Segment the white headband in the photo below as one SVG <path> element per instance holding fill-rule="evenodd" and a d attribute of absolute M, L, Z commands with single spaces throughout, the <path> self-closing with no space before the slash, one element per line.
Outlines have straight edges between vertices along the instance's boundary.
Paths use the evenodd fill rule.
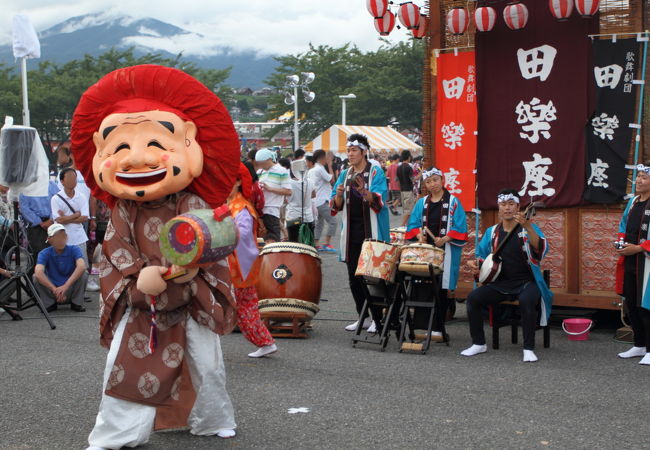
<path fill-rule="evenodd" d="M 443 175 L 442 171 L 434 167 L 435 168 L 432 168 L 428 171 L 424 171 L 423 174 L 423 179 L 425 180 L 432 176 L 436 176 L 435 175 L 442 177 Z"/>
<path fill-rule="evenodd" d="M 346 145 L 348 147 L 356 146 L 362 149 L 363 150 L 367 151 L 369 150 L 367 146 L 357 140 L 353 141 L 348 141 Z"/>
<path fill-rule="evenodd" d="M 636 167 L 637 171 L 647 173 L 645 174 L 650 175 L 650 166 L 646 166 L 642 164 L 638 164 Z"/>
<path fill-rule="evenodd" d="M 498 203 L 501 203 L 506 202 L 511 200 L 518 204 L 520 203 L 520 202 L 519 198 L 514 195 L 510 193 L 508 194 L 499 194 L 497 198 Z"/>

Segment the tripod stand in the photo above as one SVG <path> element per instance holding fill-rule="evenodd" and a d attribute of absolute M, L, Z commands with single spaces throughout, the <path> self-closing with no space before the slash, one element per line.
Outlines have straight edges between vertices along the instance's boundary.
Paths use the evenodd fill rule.
<path fill-rule="evenodd" d="M 15 244 L 10 251 L 8 255 L 9 259 L 13 258 L 13 270 L 11 270 L 12 276 L 0 282 L 0 294 L 6 289 L 10 289 L 12 284 L 16 294 L 16 307 L 3 304 L 0 298 L 0 308 L 5 310 L 14 320 L 23 320 L 17 311 L 22 311 L 34 306 L 38 307 L 53 331 L 56 327 L 49 315 L 28 273 L 31 265 L 27 256 L 27 264 L 21 266 L 21 251 L 19 235 L 19 229 L 20 225 L 17 218 L 19 213 L 18 208 L 18 202 L 14 201 L 13 205 L 14 209 L 13 234 Z M 27 295 L 27 299 L 23 302 L 23 290 Z M 10 265 L 8 261 L 6 270 L 10 270 Z"/>

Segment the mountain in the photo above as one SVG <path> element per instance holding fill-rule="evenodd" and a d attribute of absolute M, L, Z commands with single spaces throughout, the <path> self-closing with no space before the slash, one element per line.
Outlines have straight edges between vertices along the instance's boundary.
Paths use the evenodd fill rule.
<path fill-rule="evenodd" d="M 41 44 L 41 60 L 50 60 L 60 63 L 82 58 L 86 54 L 97 56 L 114 47 L 121 49 L 134 47 L 137 56 L 149 53 L 159 53 L 166 57 L 173 57 L 182 51 L 184 60 L 191 62 L 202 68 L 217 69 L 232 67 L 231 76 L 226 82 L 235 88 L 244 87 L 258 89 L 264 86 L 264 80 L 278 64 L 271 56 L 259 57 L 254 51 L 244 52 L 237 51 L 229 47 L 213 45 L 206 36 L 183 29 L 171 24 L 152 18 L 135 19 L 127 16 L 112 17 L 99 13 L 70 18 L 38 34 Z M 9 65 L 15 64 L 11 45 L 0 46 L 0 61 Z"/>

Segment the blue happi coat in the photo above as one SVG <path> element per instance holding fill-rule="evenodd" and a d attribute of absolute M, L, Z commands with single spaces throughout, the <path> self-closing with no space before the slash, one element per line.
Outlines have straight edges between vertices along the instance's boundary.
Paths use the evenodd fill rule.
<path fill-rule="evenodd" d="M 442 281 L 442 289 L 455 290 L 458 282 L 462 248 L 467 243 L 467 228 L 466 215 L 461 203 L 458 198 L 450 194 L 448 207 L 443 207 L 443 210 L 448 210 L 447 217 L 442 218 L 443 226 L 440 231 L 440 237 L 449 236 L 452 240 L 444 245 L 445 254 L 443 266 Z M 422 227 L 424 219 L 425 209 L 429 196 L 427 196 L 417 201 L 410 216 L 405 237 L 409 239 L 416 237 L 418 233 L 423 233 Z"/>
<path fill-rule="evenodd" d="M 643 278 L 642 293 L 642 297 L 639 302 L 642 308 L 650 310 L 650 283 L 648 283 L 650 272 L 650 263 L 647 258 L 650 258 L 650 231 L 644 230 L 642 224 L 641 232 L 646 234 L 639 240 L 639 244 L 644 250 L 644 254 L 646 258 L 642 273 L 637 273 L 638 279 Z M 635 196 L 629 200 L 619 223 L 619 237 L 625 238 L 627 224 L 630 211 L 632 207 L 640 196 Z M 625 257 L 621 255 L 617 263 L 616 280 L 616 289 L 618 294 L 623 295 L 624 261 Z M 650 209 L 645 209 L 647 214 Z"/>
<path fill-rule="evenodd" d="M 371 237 L 373 239 L 390 242 L 388 209 L 386 205 L 388 190 L 386 178 L 382 169 L 376 165 L 372 164 L 369 171 L 366 188 L 373 193 L 375 200 L 371 206 L 364 204 L 370 219 Z M 348 238 L 349 233 L 348 226 L 349 221 L 348 200 L 350 186 L 346 187 L 343 194 L 343 204 L 340 210 L 335 206 L 334 199 L 338 186 L 345 183 L 351 169 L 347 168 L 341 173 L 332 189 L 330 206 L 331 204 L 332 214 L 342 213 L 339 260 L 343 261 L 347 260 Z"/>

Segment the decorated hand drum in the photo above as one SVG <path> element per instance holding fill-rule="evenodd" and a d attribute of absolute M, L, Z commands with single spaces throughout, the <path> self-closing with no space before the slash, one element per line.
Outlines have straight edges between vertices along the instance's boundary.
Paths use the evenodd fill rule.
<path fill-rule="evenodd" d="M 194 267 L 210 265 L 225 258 L 235 250 L 238 238 L 236 226 L 231 216 L 222 217 L 220 221 L 214 218 L 214 209 L 196 209 L 175 217 L 168 221 L 162 228 L 159 245 L 163 256 L 173 265 Z"/>
<path fill-rule="evenodd" d="M 311 246 L 297 243 L 283 242 L 278 242 L 265 245 L 260 254 L 261 261 L 258 282 L 256 286 L 259 299 L 296 299 L 318 304 L 320 299 L 322 282 L 321 261 L 317 251 Z"/>
<path fill-rule="evenodd" d="M 406 241 L 405 237 L 406 233 L 406 227 L 399 227 L 397 228 L 391 228 L 390 231 L 390 239 L 391 243 L 399 245 L 403 245 Z"/>
<path fill-rule="evenodd" d="M 390 283 L 394 282 L 398 262 L 400 253 L 400 246 L 377 240 L 367 239 L 363 243 L 355 275 L 360 276 L 374 281 L 379 280 L 383 280 Z"/>
<path fill-rule="evenodd" d="M 442 272 L 444 259 L 444 250 L 429 244 L 424 244 L 416 243 L 403 246 L 398 267 L 400 271 L 406 272 L 413 275 L 422 276 L 430 276 L 429 266 L 431 265 L 435 274 Z"/>

